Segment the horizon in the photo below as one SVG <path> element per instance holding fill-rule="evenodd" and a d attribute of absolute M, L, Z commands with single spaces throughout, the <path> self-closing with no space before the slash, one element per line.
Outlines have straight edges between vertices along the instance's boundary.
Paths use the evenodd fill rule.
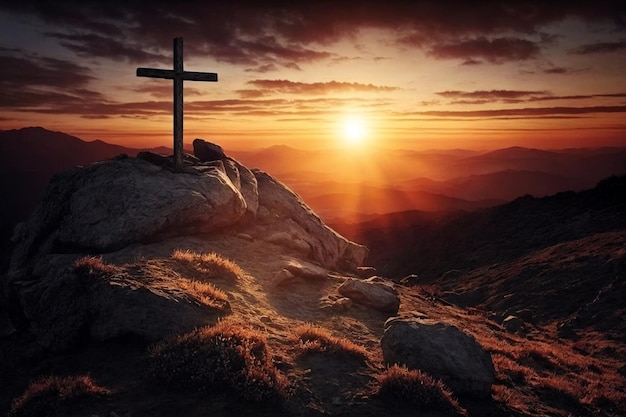
<path fill-rule="evenodd" d="M 544 149 L 626 146 L 626 82 L 622 74 L 626 71 L 626 7 L 619 1 L 602 1 L 591 4 L 540 4 L 522 1 L 493 4 L 386 4 L 359 2 L 359 7 L 322 3 L 259 8 L 251 1 L 211 8 L 194 2 L 174 8 L 167 2 L 119 5 L 115 10 L 103 10 L 96 1 L 43 7 L 35 1 L 0 5 L 0 55 L 5 62 L 1 69 L 0 129 L 7 130 L 36 125 L 82 138 L 131 147 L 172 146 L 172 82 L 135 77 L 136 67 L 172 69 L 172 39 L 179 35 L 185 38 L 184 63 L 186 70 L 217 72 L 219 83 L 185 82 L 185 144 L 197 136 L 231 149 L 265 148 L 281 144 L 296 148 L 482 149 L 500 149 L 515 146 Z"/>

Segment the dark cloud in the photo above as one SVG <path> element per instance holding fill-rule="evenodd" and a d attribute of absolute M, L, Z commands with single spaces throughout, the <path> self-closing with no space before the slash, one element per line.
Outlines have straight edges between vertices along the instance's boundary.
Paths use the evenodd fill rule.
<path fill-rule="evenodd" d="M 103 95 L 87 88 L 89 82 L 95 80 L 90 69 L 66 60 L 41 56 L 36 54 L 30 54 L 21 50 L 3 48 L 0 52 L 0 91 L 0 108 L 35 108 L 43 106 L 60 106 L 84 100 L 104 100 Z"/>
<path fill-rule="evenodd" d="M 453 100 L 448 104 L 486 104 L 500 102 L 511 104 L 512 103 L 551 101 L 564 100 L 578 100 L 600 98 L 615 98 L 626 97 L 626 93 L 599 94 L 587 95 L 579 95 L 557 96 L 548 91 L 501 90 L 488 90 L 466 91 L 453 90 L 449 91 L 436 92 L 436 94 L 445 98 Z"/>
<path fill-rule="evenodd" d="M 571 54 L 584 55 L 615 52 L 625 50 L 626 48 L 626 41 L 619 41 L 615 42 L 602 42 L 582 45 L 578 47 L 571 50 L 570 51 Z"/>
<path fill-rule="evenodd" d="M 74 88 L 84 86 L 90 81 L 94 79 L 89 68 L 77 64 L 70 61 L 31 54 L 21 50 L 14 50 L 4 49 L 0 51 L 0 59 L 2 63 L 0 66 L 0 83 L 5 86 L 10 85 L 29 87 L 35 86 L 44 87 L 67 88 Z"/>
<path fill-rule="evenodd" d="M 598 113 L 626 113 L 626 106 L 591 106 L 589 107 L 553 107 L 531 108 L 504 109 L 490 110 L 460 111 L 435 111 L 415 112 L 411 114 L 415 115 L 434 116 L 447 118 L 451 117 L 458 118 L 496 118 L 505 116 L 509 117 L 514 116 L 524 117 L 529 116 L 551 116 L 578 115 Z"/>
<path fill-rule="evenodd" d="M 131 63 L 162 63 L 171 64 L 172 59 L 170 55 L 165 57 L 163 54 L 146 51 L 137 44 L 128 40 L 121 41 L 114 39 L 109 36 L 104 36 L 91 33 L 75 33 L 71 34 L 55 33 L 49 33 L 49 35 L 58 39 L 62 45 L 75 52 L 82 57 L 100 57 L 113 58 L 117 60 L 125 60 Z"/>
<path fill-rule="evenodd" d="M 501 63 L 509 61 L 518 61 L 530 59 L 536 57 L 540 51 L 540 46 L 536 43 L 525 39 L 506 37 L 508 38 L 501 38 L 489 39 L 485 37 L 478 38 L 448 43 L 436 44 L 428 51 L 430 55 L 439 58 L 453 58 L 466 59 L 465 64 L 473 64 L 480 58 L 492 63 Z"/>
<path fill-rule="evenodd" d="M 299 2 L 238 0 L 229 2 L 173 1 L 157 0 L 148 2 L 132 1 L 113 1 L 104 3 L 96 0 L 43 2 L 30 0 L 2 3 L 0 9 L 36 15 L 48 24 L 54 25 L 56 35 L 69 48 L 85 56 L 124 59 L 133 62 L 149 62 L 170 54 L 172 37 L 183 36 L 187 39 L 187 52 L 195 56 L 210 56 L 217 60 L 259 68 L 272 64 L 282 66 L 332 58 L 322 46 L 352 36 L 364 28 L 390 29 L 402 44 L 428 50 L 437 58 L 464 58 L 468 64 L 483 60 L 494 62 L 529 59 L 536 55 L 540 44 L 550 41 L 549 36 L 541 31 L 542 26 L 574 17 L 590 22 L 613 22 L 618 31 L 626 28 L 626 6 L 622 0 L 586 1 L 580 0 L 539 2 L 532 0 L 487 1 L 471 2 L 456 0 L 438 2 L 422 0 L 407 1 L 347 0 L 342 2 L 325 0 Z M 471 54 L 464 54 L 462 47 L 469 47 Z"/>
<path fill-rule="evenodd" d="M 386 86 L 381 86 L 352 82 L 342 82 L 336 81 L 309 83 L 289 81 L 290 80 L 273 80 L 261 79 L 247 82 L 247 84 L 256 88 L 238 91 L 243 97 L 253 97 L 273 93 L 279 93 L 309 95 L 323 95 L 331 93 L 354 92 L 388 92 L 400 89 L 396 87 Z"/>

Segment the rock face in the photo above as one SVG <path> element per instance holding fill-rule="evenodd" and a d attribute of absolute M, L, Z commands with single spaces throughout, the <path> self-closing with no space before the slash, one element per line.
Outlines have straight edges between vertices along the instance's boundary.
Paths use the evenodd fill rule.
<path fill-rule="evenodd" d="M 347 269 L 353 269 L 362 264 L 367 254 L 367 248 L 346 239 L 324 224 L 320 218 L 304 203 L 300 197 L 284 185 L 266 173 L 258 170 L 252 170 L 258 182 L 259 208 L 256 235 L 274 243 L 282 244 L 303 254 L 327 268 L 336 267 Z"/>
<path fill-rule="evenodd" d="M 207 324 L 230 309 L 227 301 L 211 306 L 203 305 L 191 294 L 180 289 L 171 278 L 160 269 L 158 274 L 144 272 L 142 277 L 130 276 L 122 271 L 106 276 L 85 276 L 77 272 L 67 263 L 72 259 L 71 255 L 49 256 L 45 264 L 49 269 L 47 274 L 42 263 L 34 273 L 43 277 L 39 281 L 27 283 L 20 293 L 23 314 L 30 324 L 39 344 L 52 350 L 65 349 L 85 339 L 101 341 L 127 335 L 135 335 L 150 341 L 155 341 L 172 334 L 182 333 Z"/>
<path fill-rule="evenodd" d="M 385 325 L 385 331 L 381 341 L 384 360 L 389 364 L 398 364 L 405 365 L 411 369 L 419 369 L 440 379 L 459 396 L 466 396 L 474 398 L 485 398 L 491 395 L 491 387 L 495 380 L 495 370 L 489 353 L 482 349 L 475 339 L 451 325 L 423 320 L 412 320 L 390 319 Z"/>
<path fill-rule="evenodd" d="M 122 273 L 100 280 L 81 279 L 73 271 L 71 262 L 87 254 L 119 255 L 120 263 L 134 262 L 133 247 L 164 244 L 177 239 L 214 239 L 218 236 L 245 236 L 248 242 L 271 242 L 280 246 L 285 256 L 297 256 L 301 273 L 327 274 L 327 269 L 356 268 L 365 258 L 367 249 L 344 238 L 325 225 L 299 197 L 266 173 L 257 170 L 253 172 L 236 161 L 216 151 L 213 162 L 201 162 L 187 154 L 182 172 L 171 172 L 169 158 L 144 152 L 141 158 L 121 158 L 73 168 L 55 175 L 48 186 L 42 202 L 28 220 L 17 227 L 13 237 L 14 248 L 7 274 L 0 277 L 0 290 L 14 325 L 20 329 L 30 327 L 40 344 L 53 349 L 62 349 L 85 337 L 101 341 L 130 333 L 152 340 L 169 334 L 185 332 L 206 323 L 225 310 L 208 307 L 193 296 L 193 292 L 169 281 L 183 278 L 178 272 L 166 279 L 159 274 L 141 279 Z M 11 331 L 10 323 L 2 328 Z"/>
<path fill-rule="evenodd" d="M 233 225 L 243 218 L 248 206 L 241 192 L 229 178 L 220 160 L 214 165 L 198 166 L 194 174 L 176 174 L 139 159 L 129 158 L 98 163 L 70 169 L 54 176 L 47 189 L 42 202 L 17 235 L 18 245 L 13 255 L 12 266 L 21 264 L 27 257 L 39 252 L 45 253 L 90 251 L 98 253 L 118 249 L 130 244 L 155 240 L 160 235 L 182 235 L 190 233 L 209 232 Z"/>
<path fill-rule="evenodd" d="M 340 294 L 351 299 L 356 303 L 361 304 L 386 313 L 396 314 L 399 308 L 400 302 L 399 296 L 394 288 L 381 282 L 377 282 L 376 276 L 364 281 L 352 278 L 348 278 L 338 289 Z"/>
<path fill-rule="evenodd" d="M 193 141 L 194 155 L 197 158 L 202 162 L 207 162 L 224 159 L 226 156 L 221 146 L 198 138 Z"/>

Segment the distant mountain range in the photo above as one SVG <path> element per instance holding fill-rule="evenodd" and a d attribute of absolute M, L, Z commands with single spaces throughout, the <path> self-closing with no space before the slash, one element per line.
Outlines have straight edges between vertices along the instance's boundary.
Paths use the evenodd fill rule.
<path fill-rule="evenodd" d="M 251 168 L 261 168 L 277 178 L 299 194 L 325 220 L 335 222 L 360 222 L 381 214 L 411 210 L 430 211 L 470 211 L 503 203 L 527 194 L 539 197 L 567 190 L 580 190 L 591 187 L 606 176 L 626 174 L 626 148 L 596 148 L 554 150 L 550 151 L 515 147 L 487 152 L 460 150 L 409 151 L 405 150 L 376 150 L 371 152 L 326 150 L 303 150 L 281 145 L 254 151 L 226 151 L 229 155 Z M 38 201 L 47 183 L 54 173 L 70 167 L 108 159 L 124 153 L 132 156 L 142 150 L 109 144 L 99 140 L 88 142 L 60 132 L 53 132 L 40 127 L 30 127 L 17 130 L 0 131 L 0 192 L 6 197 L 1 209 L 0 231 L 5 238 L 17 222 L 25 219 Z M 148 149 L 160 153 L 171 153 L 168 147 Z"/>
<path fill-rule="evenodd" d="M 626 271 L 626 175 L 603 180 L 594 188 L 578 192 L 569 191 L 542 198 L 525 196 L 503 205 L 477 210 L 473 212 L 435 213 L 412 211 L 373 216 L 363 223 L 334 223 L 329 225 L 348 238 L 366 245 L 370 250 L 367 264 L 375 266 L 382 275 L 397 280 L 410 274 L 417 275 L 416 283 L 436 287 L 440 296 L 463 307 L 478 306 L 501 315 L 501 319 L 518 311 L 530 311 L 535 320 L 546 323 L 568 317 L 575 326 L 591 326 L 623 342 L 626 329 L 625 316 L 626 282 L 623 278 Z"/>

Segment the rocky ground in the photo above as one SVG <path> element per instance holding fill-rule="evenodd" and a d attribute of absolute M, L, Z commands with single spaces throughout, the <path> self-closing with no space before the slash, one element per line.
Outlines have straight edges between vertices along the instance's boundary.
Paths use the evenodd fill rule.
<path fill-rule="evenodd" d="M 520 308 L 524 291 L 517 289 L 504 299 L 492 294 L 478 302 L 462 304 L 453 296 L 479 289 L 483 279 L 510 276 L 536 266 L 552 275 L 566 269 L 556 261 L 585 248 L 581 256 L 623 258 L 624 232 L 616 232 L 572 246 L 538 250 L 514 261 L 477 270 L 463 290 L 439 287 L 433 283 L 377 277 L 376 269 L 360 268 L 365 250 L 329 230 L 303 203 L 270 176 L 234 165 L 195 169 L 187 173 L 167 173 L 134 160 L 93 169 L 60 177 L 47 201 L 23 228 L 8 272 L 3 279 L 6 310 L 16 330 L 5 324 L 0 345 L 2 384 L 0 410 L 11 415 L 128 416 L 272 415 L 335 416 L 362 415 L 460 415 L 481 416 L 582 415 L 617 416 L 625 414 L 626 350 L 622 341 L 602 329 L 574 324 L 569 335 L 560 321 L 546 313 L 545 319 L 535 320 Z M 123 187 L 136 201 L 145 202 L 149 194 L 172 195 L 191 203 L 171 213 L 169 205 L 145 204 L 129 218 L 117 205 Z M 393 376 L 387 368 L 398 361 L 444 382 L 436 383 L 416 371 L 408 377 Z M 174 189 L 160 193 L 143 185 L 157 175 L 159 188 L 172 179 Z M 494 313 L 500 302 L 518 313 L 515 321 Z M 218 228 L 200 226 L 208 217 L 231 224 Z M 208 192 L 202 179 L 207 174 L 222 192 Z M 99 190 L 110 189 L 110 180 L 119 188 L 109 194 Z M 132 180 L 122 180 L 119 175 L 130 172 Z M 203 211 L 193 210 L 203 200 Z M 118 218 L 106 212 L 110 205 Z"/>

